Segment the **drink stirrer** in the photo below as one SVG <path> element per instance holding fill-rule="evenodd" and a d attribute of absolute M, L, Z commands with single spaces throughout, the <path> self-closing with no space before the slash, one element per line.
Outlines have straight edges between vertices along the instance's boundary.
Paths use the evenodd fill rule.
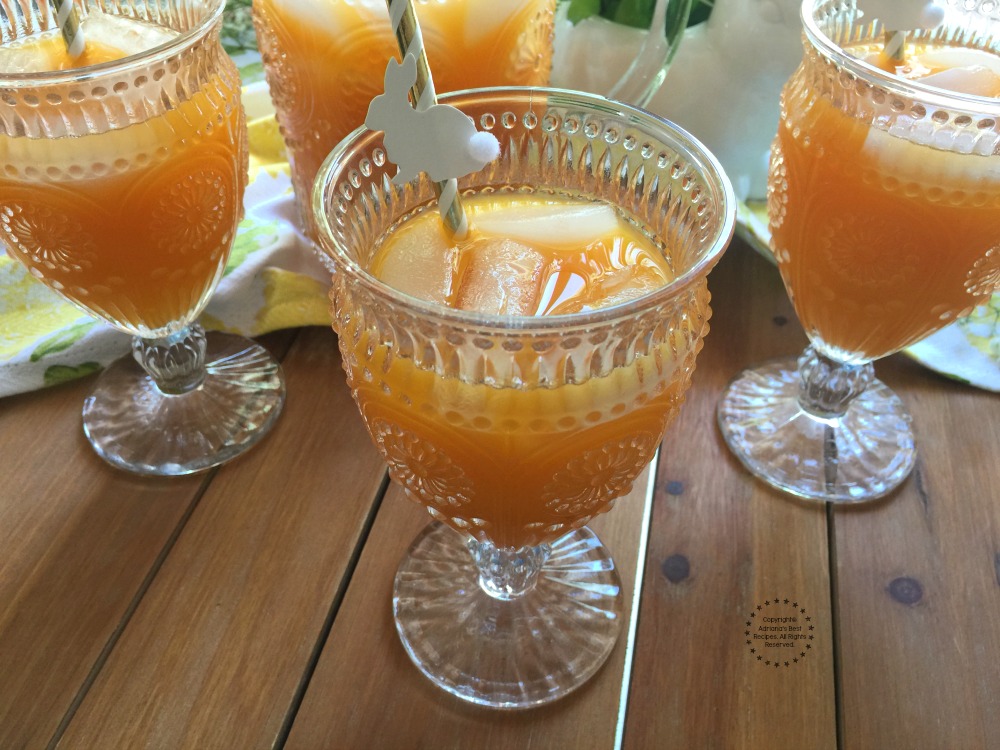
<path fill-rule="evenodd" d="M 945 11 L 932 0 L 858 0 L 857 6 L 866 16 L 870 15 L 881 20 L 885 29 L 883 33 L 883 54 L 887 63 L 893 66 L 893 70 L 905 64 L 907 35 L 906 29 L 933 28 L 942 23 Z"/>
<path fill-rule="evenodd" d="M 417 17 L 411 0 L 386 0 L 391 23 L 403 63 L 402 69 L 406 70 L 408 56 L 415 60 L 416 73 L 415 80 L 410 88 L 411 103 L 418 114 L 428 114 L 431 107 L 438 108 L 436 94 Z M 433 181 L 438 198 L 440 213 L 446 227 L 457 240 L 464 239 L 468 233 L 468 220 L 459 195 L 456 175 Z M 499 154 L 498 144 L 491 134 L 477 132 L 469 119 L 471 127 L 461 128 L 446 135 L 455 137 L 452 143 L 469 154 L 478 165 L 475 169 L 481 168 Z M 376 97 L 365 123 L 372 129 L 380 129 L 372 124 L 376 101 L 382 97 Z M 443 153 L 422 153 L 430 160 L 448 161 Z M 473 166 L 472 162 L 465 161 L 461 167 Z M 393 68 L 394 60 L 390 60 L 390 72 Z M 387 88 L 390 74 L 387 70 Z M 385 96 L 392 96 L 388 90 Z M 423 121 L 415 118 L 414 122 Z"/>
<path fill-rule="evenodd" d="M 73 0 L 58 0 L 58 5 L 56 9 L 56 18 L 70 58 L 75 60 L 81 56 L 85 48 L 85 41 L 79 16 Z"/>

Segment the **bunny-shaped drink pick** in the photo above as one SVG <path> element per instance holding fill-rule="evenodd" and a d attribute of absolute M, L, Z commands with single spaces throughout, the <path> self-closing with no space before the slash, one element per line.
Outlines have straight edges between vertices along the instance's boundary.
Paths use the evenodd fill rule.
<path fill-rule="evenodd" d="M 880 19 L 884 29 L 884 55 L 892 65 L 902 65 L 905 61 L 906 39 L 907 31 L 918 29 L 932 29 L 940 25 L 944 19 L 944 10 L 935 4 L 934 0 L 858 0 L 858 7 L 866 17 L 870 16 Z"/>
<path fill-rule="evenodd" d="M 490 133 L 478 131 L 473 120 L 455 107 L 439 104 L 413 107 L 407 95 L 417 78 L 417 61 L 413 54 L 407 53 L 401 65 L 391 57 L 385 71 L 384 93 L 372 99 L 365 121 L 366 128 L 384 131 L 384 145 L 389 158 L 398 167 L 393 183 L 404 184 L 413 179 L 422 171 L 437 183 L 455 179 L 480 169 L 498 157 L 500 152 L 497 139 Z"/>
<path fill-rule="evenodd" d="M 878 18 L 883 24 L 886 30 L 903 31 L 918 29 L 931 29 L 940 25 L 944 18 L 944 10 L 932 0 L 858 0 L 857 6 L 866 16 Z"/>

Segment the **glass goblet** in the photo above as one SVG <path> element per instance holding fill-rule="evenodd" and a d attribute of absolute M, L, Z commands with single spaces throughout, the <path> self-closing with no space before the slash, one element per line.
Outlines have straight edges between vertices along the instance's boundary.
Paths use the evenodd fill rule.
<path fill-rule="evenodd" d="M 414 543 L 396 574 L 393 604 L 398 633 L 413 662 L 435 683 L 464 700 L 495 707 L 527 707 L 559 698 L 587 680 L 607 658 L 619 634 L 622 597 L 613 559 L 585 524 L 625 493 L 652 458 L 689 385 L 710 313 L 706 277 L 728 244 L 735 222 L 732 189 L 714 158 L 686 134 L 658 117 L 595 95 L 548 89 L 494 89 L 466 91 L 443 97 L 500 140 L 501 156 L 482 170 L 458 180 L 462 193 L 561 195 L 608 202 L 639 227 L 670 258 L 675 281 L 620 306 L 549 317 L 494 315 L 454 309 L 410 297 L 377 280 L 368 270 L 382 238 L 423 210 L 437 210 L 433 185 L 424 175 L 400 188 L 390 182 L 396 167 L 387 161 L 381 134 L 361 129 L 334 150 L 319 173 L 313 201 L 323 251 L 333 272 L 333 314 L 349 385 L 369 431 L 397 483 L 436 520 Z"/>
<path fill-rule="evenodd" d="M 248 155 L 238 72 L 219 42 L 223 0 L 126 0 L 112 4 L 89 0 L 80 6 L 87 50 L 71 69 L 25 73 L 24 62 L 34 56 L 50 67 L 65 55 L 54 14 L 37 10 L 25 18 L 22 4 L 3 1 L 0 88 L 4 104 L 0 109 L 0 236 L 8 252 L 42 282 L 90 314 L 133 336 L 132 357 L 120 360 L 103 371 L 83 408 L 84 431 L 98 454 L 117 467 L 142 474 L 181 475 L 214 466 L 253 446 L 272 427 L 285 399 L 280 366 L 261 346 L 237 336 L 206 333 L 195 321 L 222 276 L 241 213 Z M 101 56 L 107 47 L 134 54 L 110 62 Z"/>
<path fill-rule="evenodd" d="M 911 418 L 898 396 L 874 377 L 872 361 L 898 351 L 959 318 L 990 297 L 1000 280 L 1000 175 L 995 164 L 1000 147 L 1000 88 L 987 95 L 949 91 L 934 85 L 941 77 L 905 81 L 882 57 L 885 30 L 879 19 L 862 16 L 853 1 L 806 0 L 802 7 L 805 59 L 782 91 L 781 124 L 771 154 L 768 198 L 773 251 L 787 290 L 811 344 L 797 362 L 774 362 L 738 375 L 718 406 L 718 422 L 729 446 L 751 472 L 772 485 L 800 497 L 837 502 L 865 501 L 885 495 L 906 479 L 916 460 Z M 1000 5 L 949 0 L 943 24 L 934 30 L 909 32 L 910 67 L 935 59 L 946 67 L 991 59 L 1000 67 Z M 952 69 L 945 77 L 966 75 Z"/>
<path fill-rule="evenodd" d="M 385 0 L 253 0 L 253 17 L 268 83 L 288 155 L 301 224 L 308 237 L 316 239 L 311 210 L 311 190 L 322 161 L 339 141 L 364 122 L 369 102 L 381 93 L 386 60 L 398 54 Z M 438 92 L 488 86 L 543 85 L 548 84 L 552 53 L 552 31 L 555 0 L 414 0 L 429 62 Z"/>

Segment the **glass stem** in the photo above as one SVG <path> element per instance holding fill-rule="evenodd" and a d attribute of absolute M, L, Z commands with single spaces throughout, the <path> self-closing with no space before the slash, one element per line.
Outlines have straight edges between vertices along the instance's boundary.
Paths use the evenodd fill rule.
<path fill-rule="evenodd" d="M 469 539 L 467 546 L 479 571 L 479 585 L 490 596 L 497 599 L 508 600 L 522 596 L 533 588 L 542 567 L 551 553 L 551 547 L 547 544 L 531 547 L 514 548 L 510 547 L 496 547 L 492 542 Z"/>
<path fill-rule="evenodd" d="M 204 380 L 206 372 L 205 361 L 206 341 L 204 328 L 197 324 L 192 324 L 174 334 L 161 338 L 147 338 L 135 337 L 132 342 L 133 357 L 150 376 L 159 390 L 167 395 L 179 395 L 197 389 Z"/>
<path fill-rule="evenodd" d="M 824 419 L 833 419 L 843 416 L 849 407 L 850 403 L 866 389 L 874 379 L 874 368 L 870 362 L 856 365 L 847 364 L 827 357 L 808 346 L 797 362 L 800 379 L 799 403 L 803 409 L 814 416 Z"/>
<path fill-rule="evenodd" d="M 808 346 L 797 362 L 800 378 L 799 405 L 808 414 L 824 421 L 822 456 L 823 460 L 824 482 L 828 491 L 832 492 L 837 485 L 838 480 L 839 460 L 836 420 L 846 413 L 852 401 L 865 391 L 874 378 L 874 369 L 871 363 L 851 365 L 824 356 Z"/>

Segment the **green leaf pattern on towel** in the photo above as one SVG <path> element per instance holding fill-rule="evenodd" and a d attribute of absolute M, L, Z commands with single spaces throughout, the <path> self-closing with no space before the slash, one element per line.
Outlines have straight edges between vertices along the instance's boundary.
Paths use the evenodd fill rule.
<path fill-rule="evenodd" d="M 256 220 L 248 216 L 241 224 L 237 232 L 230 254 L 224 274 L 227 275 L 241 266 L 248 256 L 259 249 L 269 246 L 276 242 L 278 238 L 278 230 L 274 223 Z"/>
<path fill-rule="evenodd" d="M 101 364 L 94 362 L 86 362 L 76 366 L 60 365 L 54 365 L 46 369 L 43 376 L 45 386 L 53 386 L 91 374 L 100 370 Z"/>
<path fill-rule="evenodd" d="M 969 343 L 984 355 L 990 358 L 1000 366 L 1000 292 L 994 294 L 989 303 L 976 309 L 970 316 L 959 320 L 958 324 Z"/>
<path fill-rule="evenodd" d="M 66 327 L 57 331 L 52 335 L 42 340 L 30 355 L 30 362 L 36 362 L 45 357 L 66 350 L 85 336 L 96 324 L 96 320 L 83 320 L 78 323 Z"/>

